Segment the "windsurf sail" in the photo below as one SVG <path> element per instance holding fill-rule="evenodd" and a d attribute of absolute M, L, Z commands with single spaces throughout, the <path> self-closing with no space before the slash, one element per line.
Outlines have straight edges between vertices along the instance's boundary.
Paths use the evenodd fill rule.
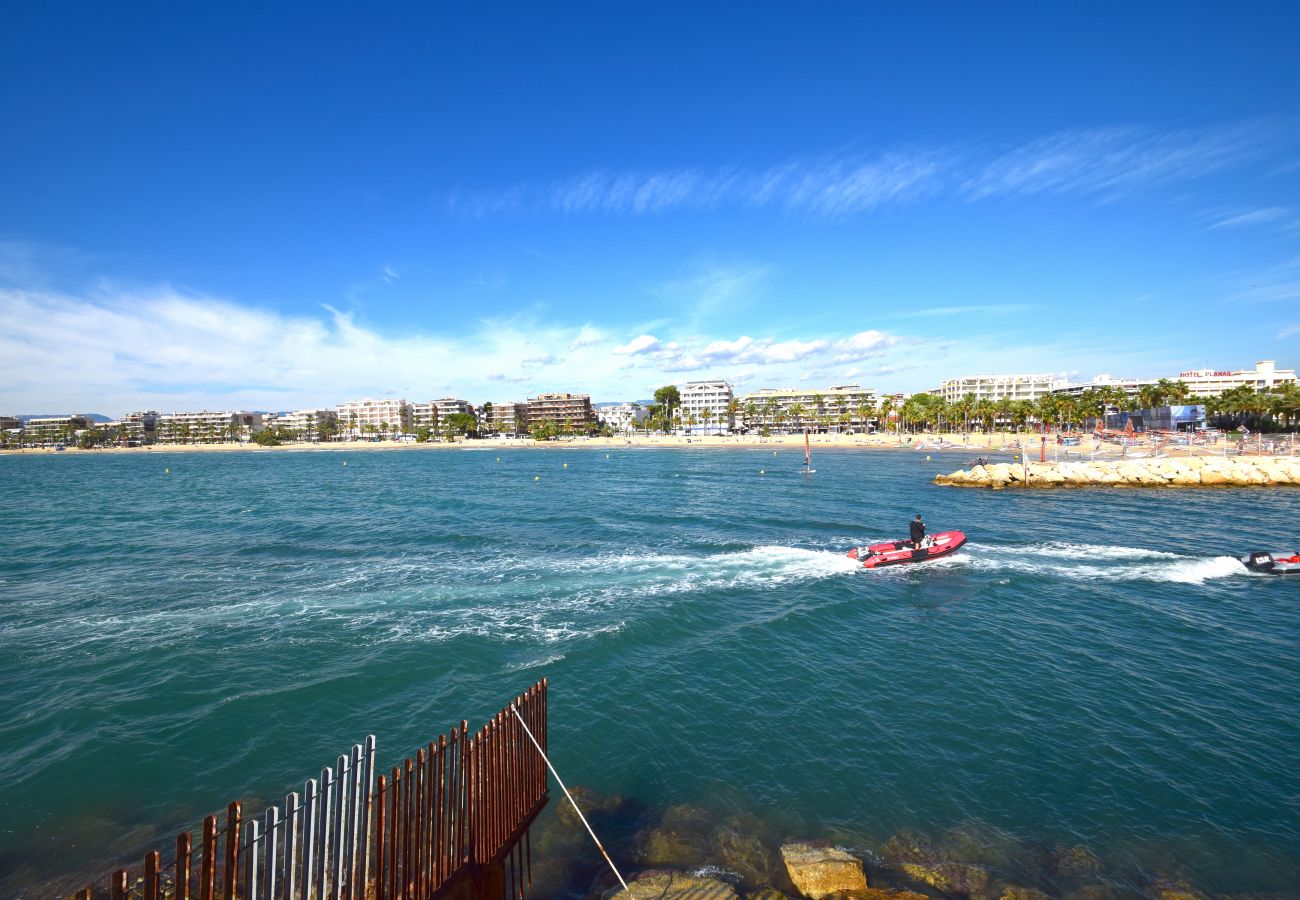
<path fill-rule="evenodd" d="M 806 428 L 805 433 L 805 460 L 804 464 L 805 468 L 810 467 L 810 445 L 809 432 Z"/>

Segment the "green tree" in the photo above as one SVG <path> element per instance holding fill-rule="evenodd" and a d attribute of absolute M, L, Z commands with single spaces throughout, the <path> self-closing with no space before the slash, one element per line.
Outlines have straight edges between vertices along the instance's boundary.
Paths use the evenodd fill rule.
<path fill-rule="evenodd" d="M 671 431 L 674 417 L 674 410 L 680 407 L 681 402 L 679 389 L 674 385 L 666 385 L 655 390 L 653 397 L 656 403 L 664 407 L 664 414 L 662 418 L 665 433 Z"/>

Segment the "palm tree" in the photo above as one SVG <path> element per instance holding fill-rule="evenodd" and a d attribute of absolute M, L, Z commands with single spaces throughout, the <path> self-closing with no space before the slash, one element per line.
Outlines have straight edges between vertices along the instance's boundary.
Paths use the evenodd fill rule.
<path fill-rule="evenodd" d="M 807 414 L 806 408 L 800 403 L 794 403 L 789 409 L 789 415 L 793 425 L 797 429 L 801 429 L 805 427 L 805 421 Z"/>
<path fill-rule="evenodd" d="M 702 419 L 706 435 L 708 432 L 709 424 L 713 417 L 712 411 L 708 408 L 704 408 L 700 413 L 700 418 Z"/>
<path fill-rule="evenodd" d="M 867 429 L 868 420 L 873 411 L 870 405 L 863 401 L 857 407 L 855 411 L 859 425 L 859 433 L 865 433 Z"/>
<path fill-rule="evenodd" d="M 757 424 L 758 412 L 758 405 L 751 400 L 744 403 L 743 424 L 746 429 L 752 428 Z"/>
<path fill-rule="evenodd" d="M 879 421 L 883 422 L 886 432 L 889 427 L 891 417 L 895 410 L 895 403 L 892 397 L 887 397 L 880 401 L 879 408 Z"/>

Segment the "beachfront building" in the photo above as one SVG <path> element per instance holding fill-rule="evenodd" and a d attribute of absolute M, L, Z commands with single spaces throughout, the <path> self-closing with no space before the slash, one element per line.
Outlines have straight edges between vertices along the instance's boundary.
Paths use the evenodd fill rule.
<path fill-rule="evenodd" d="M 1297 378 L 1295 369 L 1278 369 L 1274 360 L 1257 361 L 1253 370 L 1219 370 L 1203 369 L 1181 372 L 1177 378 L 1187 384 L 1190 397 L 1214 396 L 1235 388 L 1244 387 L 1257 391 L 1271 390 L 1285 384 L 1297 384 Z"/>
<path fill-rule="evenodd" d="M 501 434 L 522 434 L 527 431 L 528 405 L 522 402 L 494 402 L 483 404 L 481 408 L 484 419 L 480 424 L 493 432 Z"/>
<path fill-rule="evenodd" d="M 67 415 L 65 416 L 34 417 L 27 420 L 23 426 L 22 441 L 26 445 L 45 446 L 71 440 L 79 433 L 89 427 L 91 423 L 89 417 L 82 415 Z"/>
<path fill-rule="evenodd" d="M 438 420 L 437 407 L 434 401 L 414 402 L 409 404 L 411 416 L 411 427 L 415 430 L 425 427 L 435 428 Z"/>
<path fill-rule="evenodd" d="M 322 431 L 327 433 L 333 431 L 338 422 L 338 412 L 332 409 L 308 409 L 281 413 L 268 420 L 267 427 L 285 430 L 296 434 L 309 441 L 317 441 Z"/>
<path fill-rule="evenodd" d="M 581 432 L 591 431 L 597 425 L 597 418 L 589 396 L 585 394 L 559 393 L 546 393 L 527 400 L 527 421 L 530 432 L 543 422 L 550 422 L 559 427 Z"/>
<path fill-rule="evenodd" d="M 368 399 L 340 404 L 337 409 L 339 426 L 353 439 L 363 436 L 388 434 L 411 431 L 412 427 L 411 405 L 403 398 L 378 400 Z"/>
<path fill-rule="evenodd" d="M 613 432 L 621 434 L 629 434 L 639 429 L 648 417 L 648 411 L 641 404 L 633 402 L 605 404 L 597 409 L 598 417 L 602 424 Z"/>
<path fill-rule="evenodd" d="M 263 413 L 244 411 L 199 411 L 195 412 L 178 412 L 160 415 L 156 420 L 157 438 L 160 442 L 183 443 L 210 443 L 244 439 L 266 428 Z"/>
<path fill-rule="evenodd" d="M 452 415 L 476 415 L 477 411 L 473 405 L 464 400 L 456 398 L 444 398 L 433 401 L 439 420 Z"/>
<path fill-rule="evenodd" d="M 1051 393 L 1072 396 L 1079 396 L 1088 391 L 1119 388 L 1132 397 L 1138 396 L 1141 388 L 1151 386 L 1156 383 L 1156 379 L 1116 378 L 1107 373 L 1095 376 L 1089 382 L 1083 383 L 1061 382 Z"/>
<path fill-rule="evenodd" d="M 941 383 L 938 393 L 945 402 L 956 402 L 969 395 L 974 395 L 976 401 L 1010 399 L 1014 401 L 1033 401 L 1065 384 L 1050 374 L 1021 374 L 983 374 L 962 376 L 946 380 Z"/>
<path fill-rule="evenodd" d="M 23 422 L 16 416 L 8 416 L 0 415 L 0 431 L 11 431 L 21 429 Z"/>
<path fill-rule="evenodd" d="M 107 442 L 127 446 L 141 446 L 154 443 L 157 437 L 157 424 L 160 414 L 156 411 L 136 411 L 128 414 L 117 420 L 110 421 L 101 427 L 103 434 L 107 436 Z"/>
<path fill-rule="evenodd" d="M 721 380 L 707 380 L 687 382 L 679 386 L 680 406 L 678 412 L 680 419 L 679 423 L 682 433 L 691 434 L 729 433 L 735 425 L 731 406 L 734 396 L 732 384 Z"/>
<path fill-rule="evenodd" d="M 861 387 L 855 383 L 818 389 L 777 388 L 756 390 L 739 398 L 739 409 L 745 429 L 752 430 L 765 428 L 781 431 L 815 431 L 866 430 L 874 426 L 877 407 L 877 393 L 875 389 Z"/>

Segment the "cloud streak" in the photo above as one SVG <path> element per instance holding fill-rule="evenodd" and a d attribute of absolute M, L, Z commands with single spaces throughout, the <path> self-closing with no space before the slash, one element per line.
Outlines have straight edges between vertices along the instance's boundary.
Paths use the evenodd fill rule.
<path fill-rule="evenodd" d="M 458 191 L 447 200 L 451 212 L 476 217 L 509 213 L 640 216 L 724 209 L 773 210 L 814 219 L 839 219 L 940 195 L 966 202 L 1043 195 L 1099 196 L 1106 200 L 1151 187 L 1194 179 L 1245 166 L 1269 155 L 1277 148 L 1266 125 L 1253 122 L 1213 127 L 1163 130 L 1134 126 L 1066 130 L 1014 145 L 913 146 L 870 153 L 848 152 L 792 159 L 761 168 L 733 166 L 643 170 L 594 169 L 549 183 L 519 185 L 500 191 Z"/>

